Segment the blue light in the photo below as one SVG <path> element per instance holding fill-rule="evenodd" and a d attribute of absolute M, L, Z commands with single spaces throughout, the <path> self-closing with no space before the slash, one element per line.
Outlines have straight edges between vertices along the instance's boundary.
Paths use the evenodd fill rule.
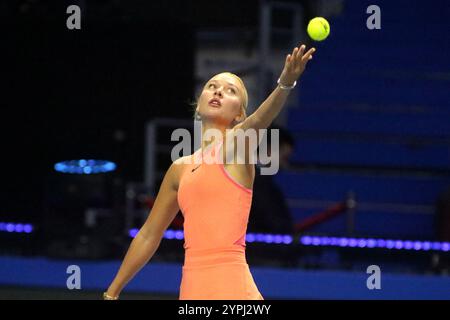
<path fill-rule="evenodd" d="M 129 236 L 133 238 L 135 238 L 139 230 L 137 229 L 131 229 L 129 232 Z"/>
<path fill-rule="evenodd" d="M 108 171 L 112 171 L 116 169 L 116 165 L 112 162 L 108 162 L 103 166 L 104 170 Z"/>
<path fill-rule="evenodd" d="M 82 167 L 86 166 L 87 165 L 87 161 L 83 159 L 79 160 L 79 166 Z"/>
<path fill-rule="evenodd" d="M 83 173 L 86 174 L 91 174 L 92 172 L 92 168 L 90 167 L 84 167 L 83 169 Z"/>
<path fill-rule="evenodd" d="M 431 243 L 429 242 L 423 242 L 423 244 L 422 249 L 426 251 L 430 250 L 431 246 Z"/>
<path fill-rule="evenodd" d="M 279 244 L 283 242 L 283 237 L 280 235 L 275 235 L 274 240 L 275 243 Z"/>
<path fill-rule="evenodd" d="M 273 236 L 269 234 L 267 235 L 265 235 L 265 241 L 263 242 L 268 243 L 272 243 L 273 241 Z"/>
<path fill-rule="evenodd" d="M 435 242 L 433 243 L 432 244 L 432 249 L 435 250 L 441 250 L 441 244 L 439 242 Z"/>
<path fill-rule="evenodd" d="M 14 232 L 15 230 L 15 225 L 11 223 L 8 223 L 6 226 L 6 231 L 9 232 Z"/>
<path fill-rule="evenodd" d="M 368 248 L 376 248 L 405 250 L 426 251 L 430 250 L 441 251 L 450 251 L 450 243 L 446 242 L 413 241 L 409 240 L 373 239 L 336 237 L 302 236 L 298 238 L 298 243 L 307 246 L 330 246 Z M 294 238 L 290 235 L 270 234 L 260 234 L 248 233 L 246 236 L 246 242 L 253 242 L 272 243 L 289 245 L 294 242 Z M 169 230 L 164 233 L 164 238 L 180 240 L 184 239 L 184 232 L 179 230 Z M 10 232 L 20 232 L 20 224 L 0 223 L 0 230 L 15 230 Z M 133 229 L 129 231 L 131 237 L 135 237 L 139 229 Z M 23 228 L 24 232 L 27 232 L 27 226 L 31 229 L 31 225 L 24 225 Z"/>
<path fill-rule="evenodd" d="M 24 232 L 27 233 L 32 233 L 34 228 L 33 227 L 31 224 L 25 224 L 24 227 Z"/>
<path fill-rule="evenodd" d="M 403 241 L 401 241 L 397 240 L 396 242 L 395 240 L 395 248 L 398 249 L 402 249 L 404 245 Z"/>
<path fill-rule="evenodd" d="M 175 238 L 179 240 L 182 240 L 184 237 L 184 233 L 181 231 L 176 231 L 175 234 Z"/>
<path fill-rule="evenodd" d="M 330 239 L 331 241 L 330 245 L 335 246 L 339 245 L 339 239 L 337 237 L 333 237 Z"/>
<path fill-rule="evenodd" d="M 256 238 L 255 236 L 257 242 L 264 242 L 265 238 L 264 234 L 256 234 Z"/>
<path fill-rule="evenodd" d="M 286 235 L 287 236 L 283 236 L 283 243 L 285 244 L 289 244 L 293 242 L 293 240 L 292 236 Z"/>
<path fill-rule="evenodd" d="M 17 233 L 31 233 L 33 230 L 33 226 L 30 224 L 15 223 L 9 222 L 0 222 L 0 232 Z"/>
<path fill-rule="evenodd" d="M 24 228 L 24 225 L 19 223 L 20 224 L 16 224 L 15 227 L 15 231 L 19 233 L 23 232 Z"/>
<path fill-rule="evenodd" d="M 352 247 L 356 247 L 358 243 L 357 243 L 356 239 L 352 239 L 354 238 L 350 239 L 349 240 L 349 246 Z"/>
<path fill-rule="evenodd" d="M 404 244 L 404 248 L 408 250 L 412 249 L 413 247 L 414 246 L 412 241 L 405 241 Z"/>
<path fill-rule="evenodd" d="M 57 172 L 75 174 L 89 174 L 104 173 L 114 171 L 116 168 L 116 164 L 110 161 L 89 159 L 90 160 L 81 159 L 79 160 L 75 160 L 63 161 L 55 164 L 54 168 Z"/>
<path fill-rule="evenodd" d="M 310 245 L 312 242 L 312 238 L 308 236 L 305 236 L 301 238 L 301 243 L 304 245 Z"/>
<path fill-rule="evenodd" d="M 422 245 L 421 242 L 417 241 L 414 243 L 414 250 L 420 250 L 422 249 Z"/>
<path fill-rule="evenodd" d="M 61 172 L 65 170 L 65 166 L 61 163 L 58 163 L 54 165 L 54 169 L 59 172 Z"/>
<path fill-rule="evenodd" d="M 325 238 L 322 238 L 322 245 L 326 246 L 331 244 L 331 239 L 327 237 L 323 237 Z"/>
<path fill-rule="evenodd" d="M 312 245 L 317 246 L 319 246 L 321 243 L 321 241 L 319 237 L 313 237 L 312 240 Z"/>
<path fill-rule="evenodd" d="M 339 246 L 344 247 L 346 247 L 347 246 L 349 241 L 348 240 L 347 238 L 341 238 L 339 241 Z"/>
<path fill-rule="evenodd" d="M 377 242 L 376 241 L 375 239 L 368 239 L 367 242 L 367 247 L 372 248 L 376 247 Z"/>
<path fill-rule="evenodd" d="M 378 239 L 380 240 L 377 240 L 377 247 L 381 248 L 385 248 L 386 246 L 386 241 L 382 239 Z"/>
<path fill-rule="evenodd" d="M 168 239 L 174 239 L 175 237 L 175 232 L 172 230 L 167 230 L 165 233 L 165 238 Z"/>
<path fill-rule="evenodd" d="M 365 248 L 367 245 L 368 241 L 364 240 L 366 239 L 362 239 L 358 241 L 358 247 L 363 248 Z"/>

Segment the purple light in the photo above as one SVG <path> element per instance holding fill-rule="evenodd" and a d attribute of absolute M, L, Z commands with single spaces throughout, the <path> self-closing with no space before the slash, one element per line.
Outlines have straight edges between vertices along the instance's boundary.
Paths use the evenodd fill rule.
<path fill-rule="evenodd" d="M 15 231 L 19 233 L 23 232 L 24 228 L 23 224 L 19 224 L 21 223 L 15 225 Z"/>
<path fill-rule="evenodd" d="M 367 241 L 364 239 L 362 239 L 358 241 L 358 247 L 363 248 L 365 248 L 367 245 Z"/>
<path fill-rule="evenodd" d="M 377 247 L 381 248 L 385 248 L 386 246 L 386 241 L 382 239 L 378 239 L 380 240 L 377 240 Z"/>
<path fill-rule="evenodd" d="M 305 236 L 301 238 L 301 243 L 304 245 L 310 245 L 312 242 L 312 238 L 308 236 Z"/>
<path fill-rule="evenodd" d="M 279 244 L 283 242 L 283 237 L 280 235 L 275 235 L 274 240 L 275 243 Z"/>
<path fill-rule="evenodd" d="M 349 241 L 348 240 L 347 238 L 341 238 L 339 241 L 339 246 L 344 247 L 346 247 L 347 246 Z"/>
<path fill-rule="evenodd" d="M 404 248 L 408 250 L 411 250 L 413 247 L 414 246 L 412 241 L 405 241 L 404 244 Z"/>
<path fill-rule="evenodd" d="M 329 240 L 331 240 L 331 243 L 329 243 L 333 246 L 335 246 L 339 245 L 339 239 L 335 237 L 333 237 Z"/>
<path fill-rule="evenodd" d="M 264 234 L 256 234 L 256 238 L 255 236 L 257 242 L 264 242 L 265 238 Z"/>
<path fill-rule="evenodd" d="M 357 245 L 357 240 L 353 238 L 351 238 L 348 243 L 350 247 L 356 247 Z"/>
<path fill-rule="evenodd" d="M 293 238 L 291 236 L 285 235 L 287 236 L 283 236 L 283 243 L 285 244 L 289 244 L 293 242 Z"/>
<path fill-rule="evenodd" d="M 133 238 L 135 238 L 138 232 L 138 229 L 131 229 L 129 232 L 129 236 Z"/>
<path fill-rule="evenodd" d="M 423 244 L 422 249 L 426 251 L 430 250 L 431 246 L 431 243 L 427 241 L 428 242 L 423 242 Z"/>
<path fill-rule="evenodd" d="M 403 241 L 398 240 L 396 241 L 395 242 L 395 248 L 398 249 L 402 249 L 404 244 L 403 245 Z"/>
<path fill-rule="evenodd" d="M 167 230 L 165 233 L 165 238 L 170 239 L 174 239 L 175 237 L 175 232 L 172 230 Z"/>
<path fill-rule="evenodd" d="M 182 240 L 184 237 L 183 231 L 176 231 L 175 234 L 175 238 L 179 240 Z"/>
<path fill-rule="evenodd" d="M 422 248 L 422 246 L 421 242 L 417 241 L 415 242 L 414 243 L 414 250 L 421 250 Z"/>
<path fill-rule="evenodd" d="M 386 247 L 387 249 L 391 249 L 395 247 L 395 241 L 391 240 L 386 240 Z"/>
<path fill-rule="evenodd" d="M 435 250 L 441 250 L 441 243 L 437 242 L 433 242 L 432 245 L 432 249 Z"/>
<path fill-rule="evenodd" d="M 5 231 L 6 229 L 6 224 L 4 223 L 0 223 L 0 231 Z"/>
<path fill-rule="evenodd" d="M 24 227 L 24 229 L 23 229 L 25 233 L 31 233 L 33 230 L 33 226 L 30 224 L 25 224 Z"/>
<path fill-rule="evenodd" d="M 6 226 L 6 231 L 9 232 L 14 232 L 15 228 L 14 224 L 10 223 L 9 222 Z"/>
<path fill-rule="evenodd" d="M 413 250 L 417 251 L 422 250 L 450 251 L 450 242 L 413 241 L 409 240 L 405 241 L 388 239 L 389 240 L 379 239 L 374 239 L 335 237 L 301 236 L 295 240 L 304 245 L 323 246 L 329 246 L 369 248 L 379 248 Z M 270 234 L 260 234 L 248 233 L 246 236 L 246 242 L 257 242 L 283 244 L 290 244 L 294 242 L 294 238 L 290 235 Z M 33 227 L 29 224 L 19 224 L 0 222 L 0 230 L 11 232 L 24 232 L 31 232 Z M 168 239 L 176 239 L 180 240 L 184 239 L 184 232 L 179 230 L 167 230 L 164 236 Z M 131 229 L 129 233 L 131 237 L 135 237 L 140 229 Z"/>
<path fill-rule="evenodd" d="M 247 234 L 246 239 L 247 242 L 251 243 L 255 241 L 255 235 L 251 233 L 249 234 Z"/>
<path fill-rule="evenodd" d="M 376 247 L 377 243 L 375 239 L 368 239 L 367 242 L 367 246 L 370 248 L 372 248 Z"/>
<path fill-rule="evenodd" d="M 321 241 L 319 237 L 313 237 L 312 240 L 312 245 L 317 246 L 319 246 L 321 243 Z"/>

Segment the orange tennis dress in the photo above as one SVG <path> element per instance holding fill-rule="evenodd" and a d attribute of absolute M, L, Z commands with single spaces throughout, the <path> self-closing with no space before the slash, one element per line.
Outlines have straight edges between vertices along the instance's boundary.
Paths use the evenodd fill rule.
<path fill-rule="evenodd" d="M 194 163 L 186 165 L 180 180 L 178 192 L 178 203 L 184 218 L 184 238 L 185 259 L 182 271 L 182 279 L 180 287 L 180 300 L 262 300 L 263 298 L 255 284 L 245 257 L 245 238 L 252 198 L 252 190 L 241 185 L 237 182 L 226 172 L 219 155 L 223 141 L 220 140 L 205 151 L 199 150 L 192 155 Z M 211 164 L 199 161 L 206 155 L 216 161 Z"/>

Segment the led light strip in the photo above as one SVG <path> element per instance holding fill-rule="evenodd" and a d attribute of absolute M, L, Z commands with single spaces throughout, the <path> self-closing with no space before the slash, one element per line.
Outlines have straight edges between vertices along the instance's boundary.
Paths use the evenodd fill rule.
<path fill-rule="evenodd" d="M 95 160 L 91 159 L 87 160 L 83 159 L 78 160 L 74 160 L 59 162 L 54 165 L 54 168 L 57 172 L 73 174 L 91 174 L 104 173 L 116 170 L 116 164 L 110 161 L 102 160 Z"/>
<path fill-rule="evenodd" d="M 404 250 L 427 251 L 431 250 L 438 251 L 450 251 L 450 242 L 444 242 L 419 241 L 405 240 L 377 239 L 334 237 L 325 237 L 303 236 L 299 239 L 301 244 L 307 246 L 331 246 L 357 248 L 379 248 L 399 250 Z"/>
<path fill-rule="evenodd" d="M 0 232 L 17 233 L 26 233 L 28 234 L 33 232 L 34 227 L 30 224 L 17 223 L 5 222 L 0 222 Z"/>
<path fill-rule="evenodd" d="M 368 249 L 378 248 L 400 250 L 427 251 L 450 251 L 450 242 L 438 242 L 424 241 L 380 239 L 364 238 L 332 237 L 301 236 L 297 241 L 304 246 L 322 246 L 337 247 L 360 248 L 370 248 Z M 246 236 L 246 242 L 251 243 L 283 244 L 287 245 L 293 243 L 294 239 L 291 235 L 263 234 L 248 233 Z M 183 231 L 170 229 L 165 232 L 164 237 L 166 239 L 184 240 L 184 235 Z M 131 237 L 135 237 L 139 230 L 137 229 L 132 229 L 129 234 Z"/>

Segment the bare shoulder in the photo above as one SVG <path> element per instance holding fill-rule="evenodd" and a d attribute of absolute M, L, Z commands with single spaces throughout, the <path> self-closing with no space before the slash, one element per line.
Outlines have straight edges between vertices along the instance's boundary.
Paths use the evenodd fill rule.
<path fill-rule="evenodd" d="M 173 160 L 172 166 L 177 166 L 179 167 L 187 164 L 191 161 L 192 157 L 192 155 L 187 155 L 189 156 L 184 156 L 179 158 L 174 161 Z"/>
<path fill-rule="evenodd" d="M 179 158 L 172 163 L 168 171 L 168 175 L 169 174 L 171 179 L 178 189 L 178 185 L 185 168 L 188 166 L 191 161 L 192 157 L 192 155 L 188 155 L 190 156 L 186 156 Z"/>

